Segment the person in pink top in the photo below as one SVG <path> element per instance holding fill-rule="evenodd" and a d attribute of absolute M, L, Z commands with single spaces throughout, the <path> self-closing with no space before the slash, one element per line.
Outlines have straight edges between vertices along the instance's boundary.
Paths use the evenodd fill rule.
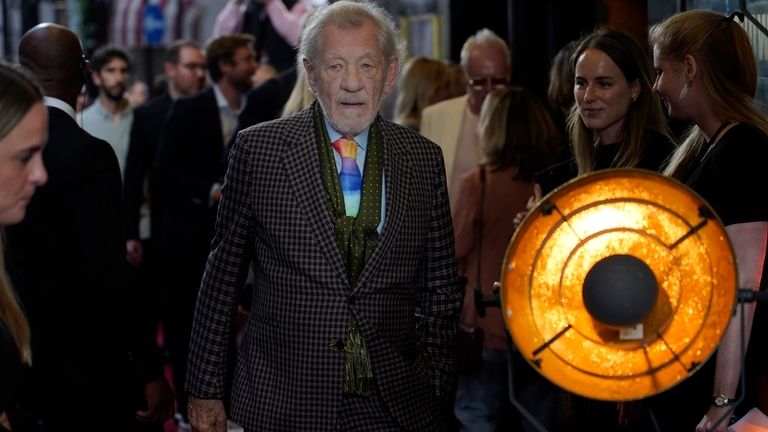
<path fill-rule="evenodd" d="M 478 130 L 482 145 L 483 161 L 461 178 L 457 195 L 451 204 L 457 257 L 460 272 L 467 280 L 460 322 L 460 331 L 471 332 L 481 328 L 484 335 L 482 363 L 478 371 L 458 375 L 454 412 L 464 430 L 479 431 L 494 431 L 501 416 L 503 401 L 507 400 L 506 384 L 508 344 L 500 308 L 488 308 L 484 317 L 479 315 L 475 304 L 473 289 L 478 285 L 484 294 L 491 294 L 493 282 L 498 279 L 506 247 L 514 232 L 513 215 L 524 208 L 533 190 L 533 173 L 550 164 L 559 151 L 559 134 L 543 103 L 529 91 L 519 86 L 491 92 L 482 106 Z"/>

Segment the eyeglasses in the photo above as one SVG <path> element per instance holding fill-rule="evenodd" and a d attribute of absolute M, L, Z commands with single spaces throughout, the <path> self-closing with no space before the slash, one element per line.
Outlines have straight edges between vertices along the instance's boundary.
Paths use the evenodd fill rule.
<path fill-rule="evenodd" d="M 489 86 L 494 89 L 505 88 L 509 83 L 508 78 L 504 77 L 480 77 L 476 78 L 470 78 L 468 81 L 468 86 L 475 90 L 483 90 Z"/>
<path fill-rule="evenodd" d="M 206 66 L 204 64 L 194 63 L 182 63 L 181 66 L 189 70 L 193 71 L 200 70 L 205 71 Z"/>

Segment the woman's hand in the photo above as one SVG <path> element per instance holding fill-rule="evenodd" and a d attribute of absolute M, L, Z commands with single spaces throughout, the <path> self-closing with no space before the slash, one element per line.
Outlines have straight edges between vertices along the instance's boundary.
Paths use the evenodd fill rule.
<path fill-rule="evenodd" d="M 727 432 L 731 410 L 727 408 L 720 408 L 712 406 L 704 416 L 696 428 L 696 432 Z M 725 415 L 721 422 L 720 420 L 723 415 Z M 715 428 L 715 423 L 720 421 Z"/>
<path fill-rule="evenodd" d="M 533 196 L 529 197 L 528 201 L 526 205 L 526 211 L 517 213 L 513 221 L 515 228 L 519 226 L 528 214 L 538 203 L 542 197 L 542 193 L 541 186 L 537 183 L 535 183 L 533 189 Z"/>
<path fill-rule="evenodd" d="M 3 411 L 1 412 L 0 413 L 0 427 L 10 431 L 11 429 L 10 423 L 7 414 Z"/>

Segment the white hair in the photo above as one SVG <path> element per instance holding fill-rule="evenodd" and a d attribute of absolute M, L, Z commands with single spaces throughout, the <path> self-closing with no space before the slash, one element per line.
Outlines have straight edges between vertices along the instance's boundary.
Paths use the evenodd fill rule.
<path fill-rule="evenodd" d="M 467 39 L 462 48 L 460 56 L 460 64 L 465 71 L 467 71 L 471 50 L 478 46 L 496 47 L 502 54 L 506 64 L 509 68 L 511 65 L 511 57 L 507 43 L 495 33 L 487 28 L 483 28 Z"/>

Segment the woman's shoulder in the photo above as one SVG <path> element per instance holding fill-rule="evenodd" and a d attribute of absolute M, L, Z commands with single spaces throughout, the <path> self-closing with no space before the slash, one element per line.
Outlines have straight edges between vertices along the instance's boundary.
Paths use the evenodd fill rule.
<path fill-rule="evenodd" d="M 722 139 L 723 141 L 743 143 L 743 145 L 756 145 L 762 147 L 766 147 L 768 144 L 768 136 L 765 132 L 750 124 L 741 122 L 737 124 L 724 133 Z"/>
<path fill-rule="evenodd" d="M 713 152 L 713 157 L 719 159 L 724 159 L 728 160 L 732 159 L 745 161 L 750 160 L 754 163 L 768 164 L 768 137 L 765 132 L 752 125 L 745 123 L 740 123 L 725 132 Z"/>

